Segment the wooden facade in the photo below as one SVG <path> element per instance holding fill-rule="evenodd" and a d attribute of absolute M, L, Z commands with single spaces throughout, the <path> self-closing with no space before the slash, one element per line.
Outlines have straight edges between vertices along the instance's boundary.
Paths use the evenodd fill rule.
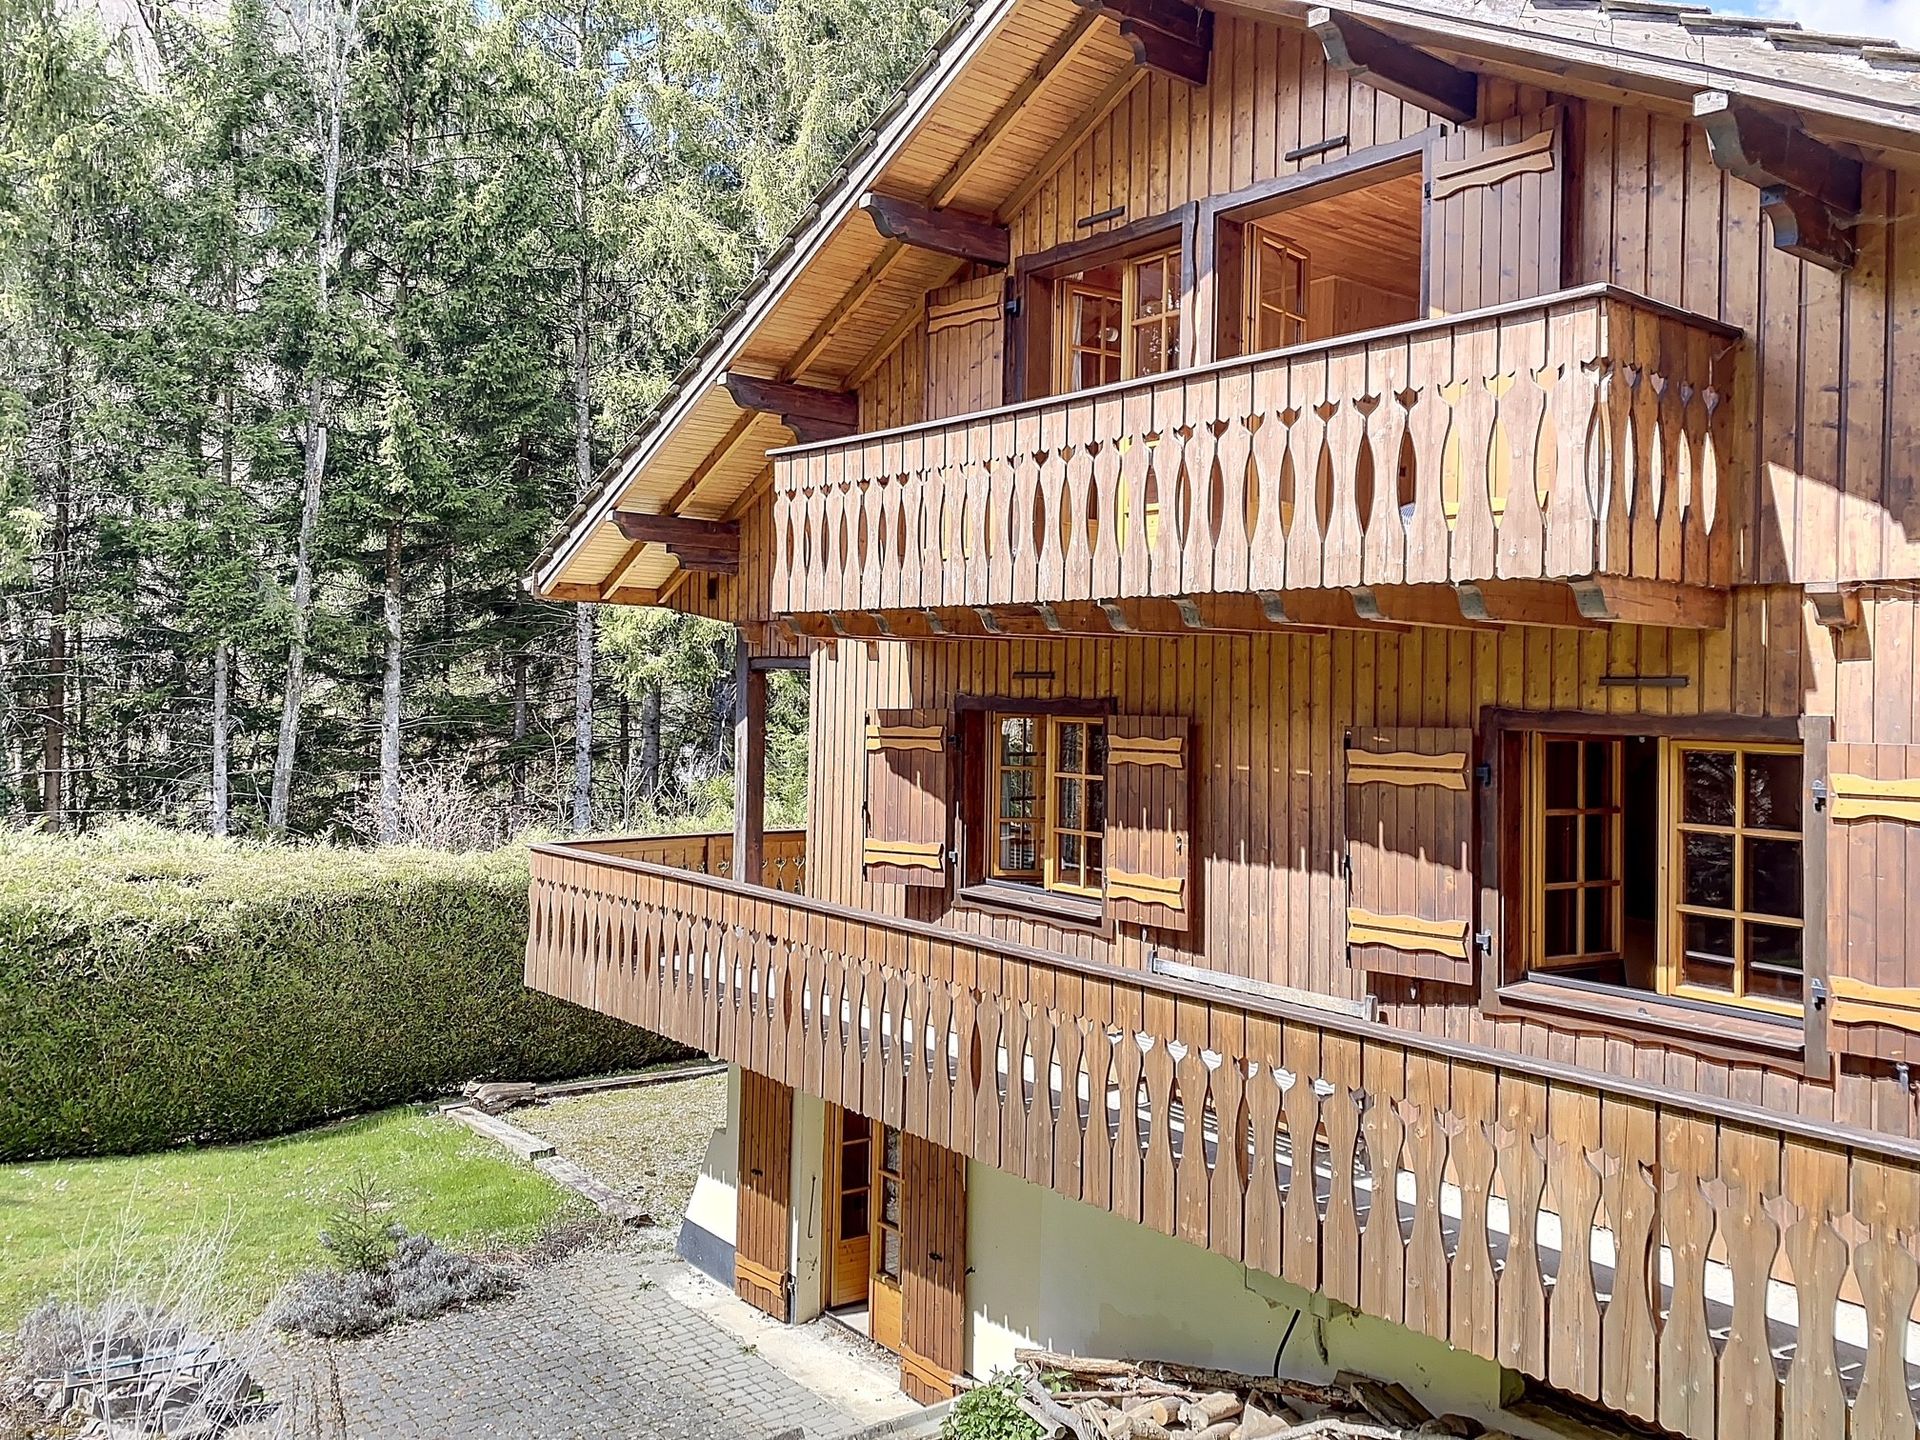
<path fill-rule="evenodd" d="M 943 261 L 885 248 L 861 270 L 844 227 L 818 233 L 818 288 L 782 291 L 737 349 L 756 366 L 857 401 L 858 434 L 784 448 L 750 417 L 689 470 L 674 506 L 739 525 L 739 573 L 619 581 L 591 512 L 541 575 L 548 595 L 666 603 L 737 624 L 754 654 L 809 657 L 811 800 L 803 856 L 768 845 L 769 889 L 689 876 L 669 842 L 538 850 L 529 982 L 656 1028 L 916 1136 L 928 1196 L 965 1184 L 953 1156 L 999 1167 L 1696 1440 L 1916 1434 L 1906 1361 L 1920 1286 L 1911 1228 L 1920 1208 L 1920 954 L 1907 893 L 1920 865 L 1920 118 L 1869 69 L 1836 80 L 1823 61 L 1743 58 L 1707 19 L 1608 11 L 1639 50 L 1560 27 L 1583 4 L 1523 7 L 1540 53 L 1487 33 L 1476 8 L 1443 1 L 1415 27 L 1355 0 L 1310 27 L 1295 6 L 1215 8 L 1207 75 L 1116 58 L 1108 16 L 1053 0 L 1020 0 L 980 44 L 1029 78 L 1013 81 L 875 164 L 901 203 L 962 211 Z M 1039 726 L 1101 733 L 1102 816 L 1065 825 L 1085 883 L 1050 890 L 1053 867 L 993 849 L 1032 843 L 992 749 Z M 906 1290 L 910 1384 L 932 1396 L 964 1322 L 957 1236 Z M 1847 187 L 1729 147 L 1728 108 L 1796 134 Z M 1357 65 L 1325 28 L 1359 24 L 1421 58 L 1400 80 Z M 1260 243 L 1322 288 L 1263 301 Z M 1687 67 L 1707 52 L 1743 78 L 1716 99 Z M 1727 783 L 1727 814 L 1687 790 L 1695 761 Z M 1594 765 L 1555 806 L 1549 753 Z M 1311 1150 L 1332 1188 L 1293 1184 L 1294 1137 Z M 1022 753 L 1012 770 L 1050 786 L 1063 766 Z M 666 482 L 641 465 L 603 503 Z M 1167 288 L 1137 316 L 1140 264 Z"/>

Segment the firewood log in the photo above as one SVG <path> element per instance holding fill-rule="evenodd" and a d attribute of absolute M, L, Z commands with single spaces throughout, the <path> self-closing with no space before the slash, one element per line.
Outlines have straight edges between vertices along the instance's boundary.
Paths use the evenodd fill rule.
<path fill-rule="evenodd" d="M 1237 1416 L 1244 1407 L 1240 1397 L 1228 1391 L 1214 1391 L 1180 1407 L 1181 1424 L 1194 1431 L 1204 1431 L 1222 1421 Z"/>
<path fill-rule="evenodd" d="M 1091 1377 L 1115 1377 L 1136 1375 L 1140 1371 L 1133 1362 L 1067 1355 L 1040 1349 L 1017 1349 L 1015 1353 L 1015 1361 L 1043 1373 L 1052 1372 Z"/>
<path fill-rule="evenodd" d="M 1248 1401 L 1228 1440 L 1265 1440 L 1269 1437 L 1280 1436 L 1291 1429 L 1296 1421 L 1291 1413 L 1269 1414 L 1252 1401 Z"/>

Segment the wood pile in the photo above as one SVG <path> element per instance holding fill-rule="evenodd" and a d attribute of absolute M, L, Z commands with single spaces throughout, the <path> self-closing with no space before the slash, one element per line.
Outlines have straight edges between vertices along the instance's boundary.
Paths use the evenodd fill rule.
<path fill-rule="evenodd" d="M 528 1082 L 467 1082 L 462 1091 L 466 1105 L 487 1115 L 497 1116 L 523 1106 L 533 1104 L 538 1097 L 538 1086 Z"/>
<path fill-rule="evenodd" d="M 78 1440 L 133 1440 L 137 1437 L 163 1437 L 167 1440 L 210 1440 L 261 1418 L 271 1407 L 243 1363 L 226 1355 L 209 1337 L 185 1335 L 155 1348 L 130 1335 L 93 1341 L 81 1363 L 33 1385 L 33 1397 L 43 1405 L 46 1419 L 77 1427 Z"/>
<path fill-rule="evenodd" d="M 1462 1415 L 1435 1416 L 1403 1386 L 1342 1371 L 1327 1385 L 1160 1361 L 1098 1359 L 1022 1349 L 1015 1356 L 1024 1370 L 1016 1402 L 1050 1440 L 1329 1440 L 1407 1440 L 1411 1437 L 1452 1437 L 1456 1440 L 1506 1440 Z"/>

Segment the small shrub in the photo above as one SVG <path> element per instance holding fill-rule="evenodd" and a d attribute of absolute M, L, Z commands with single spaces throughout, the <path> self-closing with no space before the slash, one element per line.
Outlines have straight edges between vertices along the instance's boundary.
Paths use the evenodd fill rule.
<path fill-rule="evenodd" d="M 429 1319 L 455 1308 L 504 1296 L 515 1287 L 510 1272 L 474 1257 L 445 1250 L 427 1237 L 410 1234 L 396 1225 L 391 1255 L 372 1269 L 309 1270 L 290 1283 L 273 1306 L 270 1319 L 277 1328 L 329 1339 L 364 1338 L 403 1320 Z"/>
<path fill-rule="evenodd" d="M 1043 1428 L 1022 1411 L 1014 1401 L 1022 1386 L 1022 1377 L 1016 1372 L 1005 1372 L 962 1394 L 942 1422 L 940 1433 L 941 1440 L 1040 1440 Z"/>
<path fill-rule="evenodd" d="M 363 1178 L 352 1185 L 338 1208 L 329 1217 L 327 1227 L 319 1233 L 319 1244 L 332 1255 L 338 1268 L 345 1273 L 377 1274 L 389 1266 L 406 1231 L 388 1218 L 392 1203 L 373 1181 Z"/>

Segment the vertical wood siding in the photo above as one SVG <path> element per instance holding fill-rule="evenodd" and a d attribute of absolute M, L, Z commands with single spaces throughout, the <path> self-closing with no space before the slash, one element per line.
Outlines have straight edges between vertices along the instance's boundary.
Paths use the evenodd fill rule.
<path fill-rule="evenodd" d="M 1649 1039 L 1637 1044 L 1530 1019 L 1488 1018 L 1470 990 L 1355 972 L 1345 952 L 1347 893 L 1339 868 L 1349 824 L 1341 742 L 1349 728 L 1476 726 L 1484 707 L 1586 711 L 1597 715 L 1793 717 L 1833 713 L 1837 741 L 1878 745 L 1912 744 L 1920 718 L 1920 679 L 1915 670 L 1916 601 L 1895 591 L 1867 597 L 1863 632 L 1835 658 L 1835 646 L 1788 586 L 1737 590 L 1728 629 L 1718 632 L 1623 626 L 1595 632 L 1512 627 L 1499 632 L 1417 629 L 1408 633 L 944 642 L 843 642 L 820 651 L 813 664 L 808 893 L 830 901 L 1140 969 L 1152 944 L 1165 959 L 1350 1000 L 1374 990 L 1392 1024 L 1532 1054 L 1906 1134 L 1920 1131 L 1910 1099 L 1902 1100 L 1892 1076 L 1844 1065 L 1835 1085 L 1807 1083 L 1784 1071 L 1708 1058 Z M 1195 879 L 1200 923 L 1188 934 L 1122 935 L 1110 941 L 1087 931 L 949 904 L 946 893 L 867 883 L 860 871 L 863 725 L 870 709 L 902 707 L 948 708 L 961 696 L 1111 698 L 1120 714 L 1187 716 L 1193 723 Z M 1601 686 L 1601 676 L 1683 676 L 1680 688 Z"/>

